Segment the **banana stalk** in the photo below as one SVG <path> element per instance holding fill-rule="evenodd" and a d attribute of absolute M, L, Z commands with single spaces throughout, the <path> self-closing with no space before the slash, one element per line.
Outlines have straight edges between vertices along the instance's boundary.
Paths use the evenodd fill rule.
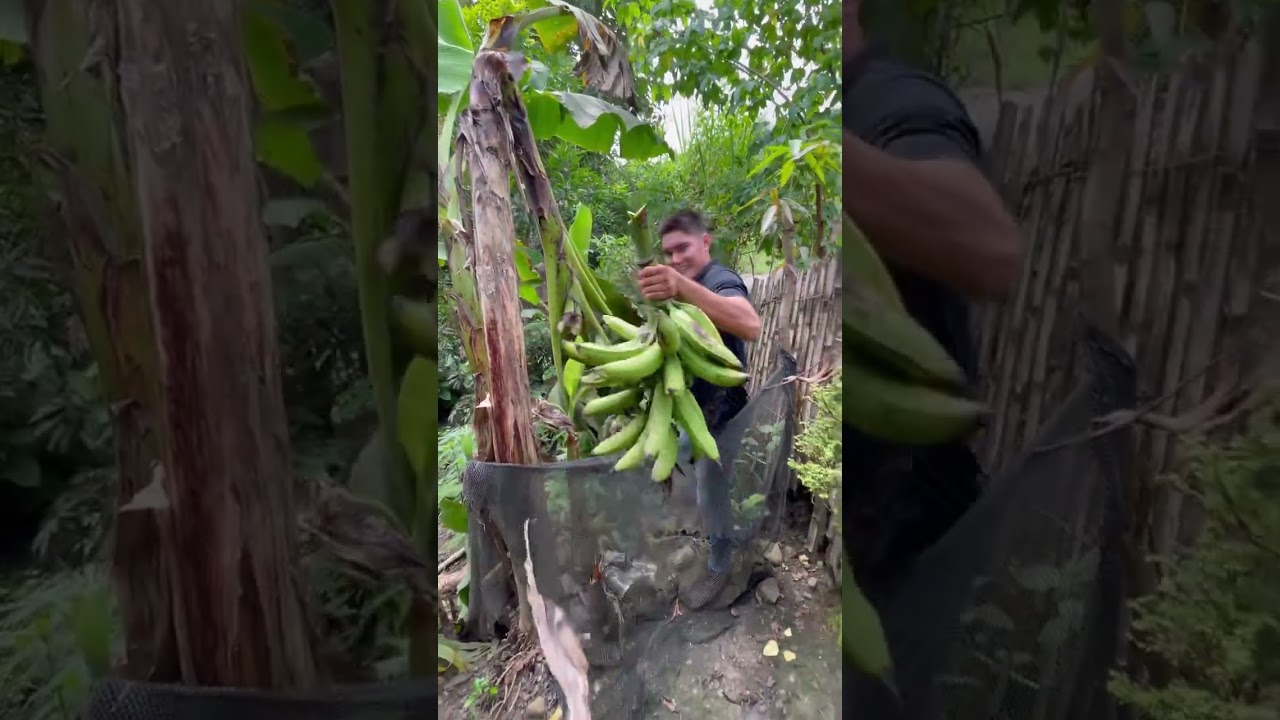
<path fill-rule="evenodd" d="M 636 211 L 629 214 L 629 224 L 630 234 L 639 264 L 643 267 L 653 262 L 654 258 L 654 249 L 651 231 L 648 224 L 647 207 L 643 206 Z"/>

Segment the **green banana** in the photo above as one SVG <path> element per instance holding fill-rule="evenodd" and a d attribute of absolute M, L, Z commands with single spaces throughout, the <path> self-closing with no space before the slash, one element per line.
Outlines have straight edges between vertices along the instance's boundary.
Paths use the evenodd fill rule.
<path fill-rule="evenodd" d="M 688 314 L 698 326 L 702 328 L 711 339 L 718 343 L 723 344 L 723 339 L 715 325 L 702 309 L 695 305 L 676 301 L 676 306 Z"/>
<path fill-rule="evenodd" d="M 878 360 L 912 380 L 952 387 L 964 385 L 967 379 L 962 369 L 932 335 L 910 316 L 887 306 L 861 287 L 844 288 L 843 317 L 845 347 Z"/>
<path fill-rule="evenodd" d="M 899 444 L 922 446 L 939 444 L 963 438 L 975 431 L 985 415 L 985 408 L 981 403 L 946 393 L 941 390 L 880 374 L 866 364 L 865 359 L 847 356 L 843 368 L 845 386 L 851 390 L 845 394 L 844 407 L 845 422 L 868 435 Z"/>
<path fill-rule="evenodd" d="M 661 348 L 657 343 L 647 345 L 638 355 L 621 360 L 604 364 L 596 367 L 582 378 L 581 384 L 589 386 L 606 385 L 616 387 L 629 387 L 657 372 L 662 367 L 664 356 Z"/>
<path fill-rule="evenodd" d="M 704 415 L 691 393 L 684 391 L 674 394 L 674 416 L 677 422 L 685 431 L 690 439 L 692 449 L 702 456 L 718 462 L 720 458 L 717 444 L 707 427 Z"/>
<path fill-rule="evenodd" d="M 614 472 L 633 469 L 639 466 L 644 460 L 644 454 L 643 450 L 644 444 L 644 434 L 642 434 L 640 439 L 632 445 L 630 449 L 617 461 L 613 467 Z"/>
<path fill-rule="evenodd" d="M 693 319 L 689 314 L 678 308 L 672 307 L 669 313 L 679 328 L 682 339 L 682 343 L 689 342 L 695 345 L 705 354 L 731 368 L 740 369 L 744 366 L 736 355 L 721 342 L 714 341 Z"/>
<path fill-rule="evenodd" d="M 678 437 L 673 427 L 668 425 L 661 434 L 661 439 L 655 462 L 651 472 L 651 479 L 656 482 L 660 482 L 669 479 L 675 467 L 678 457 Z"/>
<path fill-rule="evenodd" d="M 647 417 L 639 414 L 617 432 L 605 438 L 592 449 L 591 454 L 595 456 L 609 455 L 634 446 L 641 435 L 647 423 Z"/>
<path fill-rule="evenodd" d="M 639 338 L 611 345 L 589 342 L 582 342 L 562 341 L 562 346 L 567 355 L 572 358 L 592 367 L 627 359 L 641 353 L 649 343 Z"/>
<path fill-rule="evenodd" d="M 847 213 L 842 213 L 842 241 L 841 245 L 842 263 L 845 277 L 844 288 L 846 293 L 850 287 L 865 287 L 891 307 L 901 312 L 906 312 L 904 304 L 891 274 L 865 236 L 859 229 Z"/>
<path fill-rule="evenodd" d="M 843 564 L 842 580 L 841 643 L 844 652 L 856 668 L 888 682 L 893 667 L 885 634 L 876 611 L 863 594 L 853 577 L 847 557 Z"/>
<path fill-rule="evenodd" d="M 745 384 L 749 377 L 745 372 L 719 365 L 686 344 L 680 348 L 679 357 L 683 364 L 686 373 L 721 387 L 735 387 Z"/>
<path fill-rule="evenodd" d="M 667 356 L 674 357 L 678 351 L 681 344 L 681 333 L 677 324 L 668 313 L 658 309 L 656 316 L 656 325 L 660 341 Z"/>
<path fill-rule="evenodd" d="M 643 392 L 638 388 L 629 388 L 599 397 L 590 401 L 583 406 L 583 414 L 595 416 L 615 415 L 632 408 L 639 404 Z"/>
<path fill-rule="evenodd" d="M 624 340 L 633 340 L 640 336 L 641 328 L 613 315 L 603 314 L 601 318 L 602 323 L 609 329 Z"/>
<path fill-rule="evenodd" d="M 655 389 L 652 398 L 645 435 L 643 452 L 646 458 L 651 458 L 656 456 L 661 448 L 667 432 L 671 429 L 673 413 L 673 402 L 671 397 L 664 392 Z"/>
<path fill-rule="evenodd" d="M 668 394 L 683 393 L 687 386 L 683 367 L 678 357 L 669 356 L 665 359 L 663 368 L 665 389 Z"/>
<path fill-rule="evenodd" d="M 436 305 L 396 295 L 392 299 L 392 312 L 406 339 L 416 354 L 431 359 L 437 358 L 437 327 L 438 318 Z"/>

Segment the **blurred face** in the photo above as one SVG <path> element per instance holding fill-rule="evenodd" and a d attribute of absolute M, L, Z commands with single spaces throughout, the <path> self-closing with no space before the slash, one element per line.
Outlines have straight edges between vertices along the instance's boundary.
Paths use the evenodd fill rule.
<path fill-rule="evenodd" d="M 861 0 L 842 0 L 842 25 L 843 29 L 842 52 L 842 57 L 846 62 L 862 49 L 864 42 L 863 34 L 859 18 Z"/>
<path fill-rule="evenodd" d="M 681 275 L 692 278 L 710 262 L 709 250 L 711 238 L 707 233 L 697 235 L 679 231 L 675 231 L 662 236 L 662 247 L 666 260 L 666 264 L 676 269 Z"/>

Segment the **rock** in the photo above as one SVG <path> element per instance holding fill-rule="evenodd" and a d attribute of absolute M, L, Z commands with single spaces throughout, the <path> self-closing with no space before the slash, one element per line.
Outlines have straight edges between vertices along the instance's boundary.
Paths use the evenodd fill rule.
<path fill-rule="evenodd" d="M 542 718 L 546 716 L 547 710 L 547 704 L 545 698 L 541 697 L 537 697 L 526 707 L 525 714 L 525 718 Z"/>
<path fill-rule="evenodd" d="M 675 550 L 670 557 L 670 565 L 678 571 L 682 570 L 692 564 L 697 558 L 696 552 L 693 548 L 685 546 Z"/>
<path fill-rule="evenodd" d="M 781 565 L 783 561 L 783 553 L 780 544 L 774 542 L 764 554 L 765 559 L 775 566 Z"/>
<path fill-rule="evenodd" d="M 819 579 L 815 576 L 811 576 L 806 580 L 808 588 L 816 588 Z"/>
<path fill-rule="evenodd" d="M 777 604 L 783 594 L 775 578 L 770 577 L 761 582 L 756 591 L 756 597 L 762 602 L 769 604 Z"/>

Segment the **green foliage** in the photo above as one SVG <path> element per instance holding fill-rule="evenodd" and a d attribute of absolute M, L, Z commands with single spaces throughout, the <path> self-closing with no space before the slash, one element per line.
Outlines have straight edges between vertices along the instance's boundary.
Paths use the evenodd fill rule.
<path fill-rule="evenodd" d="M 794 443 L 795 455 L 788 463 L 796 472 L 799 480 L 814 496 L 831 505 L 834 511 L 838 509 L 839 503 L 835 501 L 842 483 L 842 443 L 843 433 L 842 410 L 842 377 L 838 373 L 834 378 L 814 388 L 811 397 L 816 409 L 814 415 L 797 435 Z"/>
<path fill-rule="evenodd" d="M 467 506 L 461 501 L 462 485 L 462 474 L 467 464 L 475 455 L 474 437 L 471 429 L 468 425 L 440 431 L 437 444 L 438 482 L 437 494 L 440 510 L 440 525 L 454 536 L 463 536 L 467 531 Z M 454 540 L 454 544 L 460 544 L 460 540 Z"/>
<path fill-rule="evenodd" d="M 827 0 L 804 0 L 792 3 L 719 2 L 706 10 L 693 0 L 606 0 L 605 6 L 613 9 L 631 40 L 632 62 L 638 74 L 651 79 L 650 99 L 662 103 L 677 94 L 701 99 L 705 107 L 731 108 L 754 118 L 771 109 L 782 122 L 804 124 L 835 103 L 840 86 L 841 4 Z"/>
<path fill-rule="evenodd" d="M 1263 707 L 1275 708 L 1280 696 L 1280 561 L 1280 424 L 1274 403 L 1254 418 L 1245 434 L 1222 444 L 1199 444 L 1192 453 L 1189 471 L 1179 485 L 1203 506 L 1205 523 L 1197 542 L 1182 555 L 1170 561 L 1157 591 L 1133 603 L 1133 639 L 1136 645 L 1163 663 L 1172 674 L 1169 684 L 1157 687 L 1120 673 L 1113 675 L 1113 693 L 1145 716 L 1165 720 L 1245 720 L 1264 717 Z"/>
<path fill-rule="evenodd" d="M 484 717 L 481 713 L 483 708 L 493 701 L 499 695 L 499 688 L 490 680 L 486 677 L 474 678 L 471 690 L 464 702 L 464 706 L 474 718 Z"/>
<path fill-rule="evenodd" d="M 121 648 L 111 595 L 105 574 L 94 568 L 28 580 L 0 598 L 0 715 L 40 720 L 74 720 L 79 717 L 92 680 L 108 672 L 111 660 Z"/>

